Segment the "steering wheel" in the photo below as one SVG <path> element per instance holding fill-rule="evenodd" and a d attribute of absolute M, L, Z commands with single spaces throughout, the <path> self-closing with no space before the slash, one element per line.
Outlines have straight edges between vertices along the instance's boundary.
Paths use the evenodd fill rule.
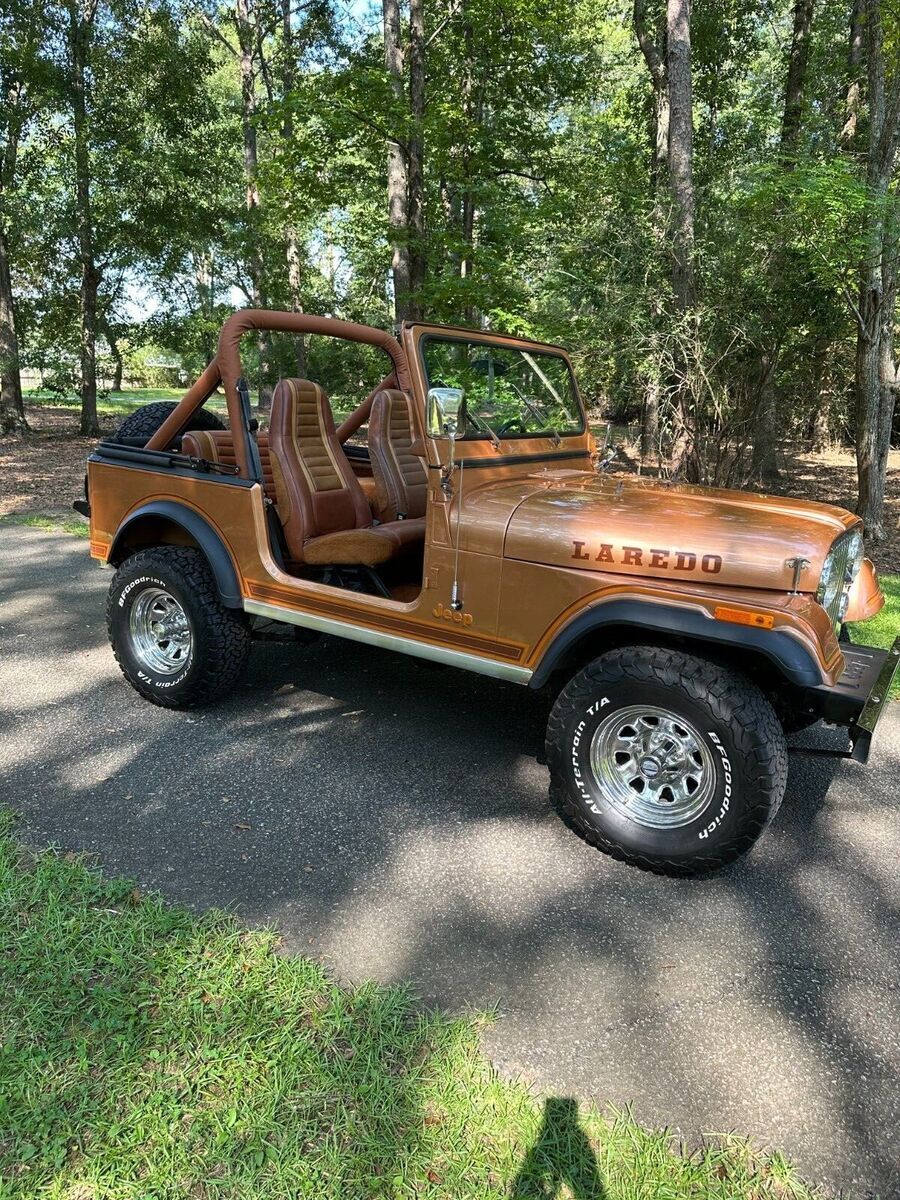
<path fill-rule="evenodd" d="M 498 430 L 498 436 L 502 436 L 507 433 L 512 431 L 517 427 L 520 432 L 524 433 L 528 432 L 524 422 L 521 417 L 515 416 L 506 421 Z"/>

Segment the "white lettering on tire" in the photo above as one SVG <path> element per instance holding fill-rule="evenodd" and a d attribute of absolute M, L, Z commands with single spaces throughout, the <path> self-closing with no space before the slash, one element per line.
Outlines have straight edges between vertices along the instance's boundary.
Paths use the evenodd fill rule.
<path fill-rule="evenodd" d="M 725 783 L 722 805 L 717 815 L 713 821 L 697 834 L 700 839 L 707 839 L 723 821 L 729 810 L 733 790 L 732 785 L 732 770 L 730 761 L 719 737 L 712 731 L 707 730 L 707 734 L 719 753 L 722 761 Z"/>
<path fill-rule="evenodd" d="M 142 584 L 152 584 L 165 590 L 169 586 L 163 581 L 155 577 L 147 576 L 141 576 L 130 582 L 123 588 L 118 600 L 119 607 L 124 607 L 125 601 L 128 596 L 135 587 Z"/>
<path fill-rule="evenodd" d="M 587 723 L 587 717 L 596 715 L 602 708 L 610 703 L 609 698 L 604 696 L 593 703 L 585 711 L 585 716 L 578 724 L 573 734 L 571 755 L 573 775 L 575 784 L 584 803 L 595 815 L 601 815 L 601 810 L 596 804 L 585 784 L 578 757 L 578 752 L 585 727 Z"/>

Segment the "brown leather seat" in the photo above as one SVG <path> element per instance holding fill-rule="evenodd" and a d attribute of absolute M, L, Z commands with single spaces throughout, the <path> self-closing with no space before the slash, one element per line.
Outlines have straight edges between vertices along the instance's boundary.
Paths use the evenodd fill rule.
<path fill-rule="evenodd" d="M 187 431 L 182 438 L 182 452 L 195 457 L 229 466 L 236 466 L 237 462 L 231 431 Z M 274 502 L 276 497 L 269 445 L 267 433 L 259 432 L 256 438 L 263 474 L 263 484 L 265 495 Z"/>
<path fill-rule="evenodd" d="M 417 450 L 410 399 L 404 392 L 394 389 L 384 389 L 375 396 L 370 413 L 368 443 L 372 470 L 376 486 L 377 513 L 382 521 L 395 521 L 399 518 L 424 518 L 427 502 L 427 476 L 425 466 Z"/>
<path fill-rule="evenodd" d="M 378 565 L 418 547 L 424 539 L 424 521 L 393 521 L 373 526 L 372 511 L 336 436 L 331 408 L 323 389 L 312 381 L 297 379 L 280 380 L 273 397 L 269 433 L 269 452 L 273 471 L 277 510 L 283 526 L 289 555 L 296 561 L 317 565 Z"/>

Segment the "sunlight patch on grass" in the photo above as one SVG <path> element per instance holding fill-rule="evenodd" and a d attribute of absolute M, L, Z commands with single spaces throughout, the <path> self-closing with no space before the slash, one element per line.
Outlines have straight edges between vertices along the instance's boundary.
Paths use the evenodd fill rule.
<path fill-rule="evenodd" d="M 850 626 L 853 640 L 860 644 L 889 648 L 900 634 L 900 575 L 880 575 L 880 583 L 886 598 L 885 606 L 876 616 L 864 622 L 857 623 Z M 895 682 L 890 694 L 892 700 L 900 698 L 900 677 Z"/>
<path fill-rule="evenodd" d="M 731 1137 L 684 1155 L 665 1132 L 649 1132 L 624 1113 L 601 1114 L 566 1097 L 537 1098 L 522 1085 L 500 1080 L 478 1048 L 485 1018 L 454 1019 L 417 1009 L 404 990 L 374 986 L 339 987 L 310 959 L 282 957 L 275 933 L 243 931 L 232 918 L 216 913 L 198 916 L 142 893 L 127 881 L 105 879 L 73 855 L 29 854 L 11 840 L 8 820 L 0 814 L 0 925 L 5 931 L 0 959 L 0 1090 L 3 1100 L 0 1170 L 3 1198 L 48 1197 L 256 1198 L 260 1200 L 441 1197 L 462 1200 L 553 1194 L 624 1200 L 650 1196 L 687 1199 L 810 1200 L 813 1194 L 779 1155 L 758 1155 L 743 1138 Z"/>

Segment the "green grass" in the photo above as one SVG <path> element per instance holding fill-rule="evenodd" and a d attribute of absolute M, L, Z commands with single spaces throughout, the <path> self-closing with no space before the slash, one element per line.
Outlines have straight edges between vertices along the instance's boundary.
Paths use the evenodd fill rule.
<path fill-rule="evenodd" d="M 98 414 L 102 417 L 125 417 L 144 404 L 163 400 L 178 401 L 184 396 L 186 389 L 155 388 L 157 389 L 134 389 L 118 392 L 111 392 L 98 397 Z M 35 390 L 26 394 L 25 403 L 36 407 L 61 408 L 76 413 L 80 411 L 80 399 L 74 394 L 61 396 Z M 220 413 L 226 413 L 226 404 L 224 396 L 216 395 L 207 400 L 205 407 Z"/>
<path fill-rule="evenodd" d="M 626 1113 L 602 1115 L 565 1098 L 536 1098 L 524 1086 L 499 1080 L 478 1049 L 483 1018 L 454 1019 L 420 1011 L 404 991 L 374 986 L 337 987 L 312 960 L 281 956 L 274 933 L 244 931 L 230 916 L 190 914 L 119 880 L 108 880 L 72 855 L 28 854 L 11 839 L 9 818 L 0 818 L 0 1197 L 36 1200 L 201 1200 L 223 1198 L 350 1200 L 379 1197 L 488 1198 L 559 1195 L 611 1200 L 807 1199 L 812 1195 L 781 1157 L 757 1155 L 743 1139 L 727 1137 L 691 1155 L 679 1154 L 667 1134 L 645 1131 Z"/>
<path fill-rule="evenodd" d="M 125 416 L 142 404 L 162 400 L 180 400 L 186 389 L 154 388 L 152 389 L 130 389 L 125 391 L 105 393 L 98 396 L 98 414 L 106 416 Z M 80 399 L 75 393 L 63 396 L 35 389 L 25 394 L 25 404 L 39 407 L 50 407 L 68 409 L 79 412 L 81 404 Z"/>
<path fill-rule="evenodd" d="M 892 575 L 880 575 L 880 583 L 886 598 L 886 603 L 880 612 L 873 618 L 850 626 L 854 641 L 863 644 L 888 648 L 900 634 L 900 576 Z M 892 699 L 900 699 L 900 676 L 894 683 L 890 695 Z"/>
<path fill-rule="evenodd" d="M 85 538 L 89 537 L 89 526 L 86 520 L 76 516 L 71 518 L 38 513 L 23 513 L 0 516 L 0 525 L 13 525 L 33 527 L 48 531 L 63 532 L 79 537 Z"/>

